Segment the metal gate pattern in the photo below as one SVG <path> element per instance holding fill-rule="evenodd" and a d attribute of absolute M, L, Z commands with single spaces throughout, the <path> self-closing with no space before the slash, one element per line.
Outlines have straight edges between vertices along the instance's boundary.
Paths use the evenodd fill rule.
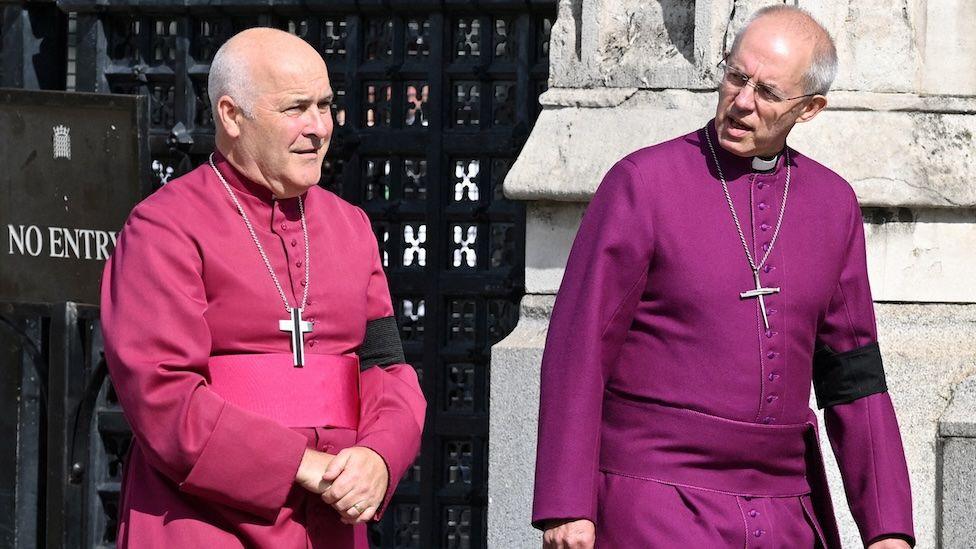
<path fill-rule="evenodd" d="M 2 404 L 4 413 L 16 433 L 17 451 L 5 470 L 12 478 L 16 494 L 13 501 L 3 501 L 5 526 L 0 542 L 4 547 L 112 547 L 115 536 L 117 508 L 122 462 L 131 438 L 128 427 L 106 378 L 97 307 L 71 303 L 47 304 L 22 304 L 0 303 L 0 342 L 3 348 L 3 385 L 7 388 L 19 385 L 18 399 L 5 394 Z"/>
<path fill-rule="evenodd" d="M 375 547 L 483 548 L 486 530 L 489 347 L 513 330 L 524 285 L 524 206 L 504 199 L 500 185 L 525 141 L 537 114 L 537 99 L 548 81 L 548 34 L 555 17 L 555 1 L 454 1 L 340 0 L 315 4 L 300 2 L 233 2 L 195 6 L 192 2 L 132 1 L 117 4 L 84 0 L 62 0 L 57 6 L 72 14 L 76 90 L 148 94 L 151 107 L 153 171 L 156 185 L 161 185 L 202 161 L 213 147 L 213 128 L 206 86 L 210 60 L 226 38 L 247 26 L 276 26 L 304 38 L 326 58 L 335 94 L 335 133 L 320 184 L 364 208 L 372 220 L 390 284 L 407 359 L 417 370 L 429 403 L 421 455 L 404 478 L 383 521 L 369 530 Z M 94 513 L 77 539 L 87 547 L 113 544 L 121 462 L 128 445 L 127 429 L 110 386 L 90 388 L 90 437 L 86 444 L 90 466 L 68 467 L 68 481 L 83 486 Z M 95 356 L 88 352 L 89 376 L 104 375 Z M 101 339 L 94 321 L 87 337 L 96 350 Z"/>

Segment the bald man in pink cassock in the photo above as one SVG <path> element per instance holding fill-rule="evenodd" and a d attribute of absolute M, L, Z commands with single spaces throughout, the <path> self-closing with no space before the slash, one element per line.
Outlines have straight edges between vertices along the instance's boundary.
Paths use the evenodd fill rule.
<path fill-rule="evenodd" d="M 323 59 L 304 41 L 275 29 L 251 29 L 234 36 L 218 52 L 211 67 L 209 90 L 216 126 L 216 151 L 207 163 L 171 182 L 133 209 L 102 281 L 102 322 L 109 373 L 134 436 L 122 479 L 118 546 L 139 548 L 366 548 L 365 523 L 380 518 L 399 480 L 418 452 L 426 405 L 414 370 L 404 359 L 377 244 L 365 213 L 317 186 L 332 131 L 331 106 L 333 95 Z"/>
<path fill-rule="evenodd" d="M 636 548 L 840 549 L 840 540 L 825 479 L 814 415 L 807 405 L 813 385 L 864 546 L 874 549 L 903 549 L 914 543 L 909 479 L 897 421 L 885 380 L 867 275 L 861 211 L 851 186 L 835 173 L 785 145 L 793 125 L 811 120 L 826 106 L 826 94 L 836 70 L 836 52 L 828 33 L 801 9 L 780 5 L 762 10 L 738 36 L 723 63 L 715 118 L 693 133 L 627 155 L 609 170 L 583 217 L 554 307 L 542 364 L 541 404 L 533 524 L 542 530 L 546 549 Z"/>

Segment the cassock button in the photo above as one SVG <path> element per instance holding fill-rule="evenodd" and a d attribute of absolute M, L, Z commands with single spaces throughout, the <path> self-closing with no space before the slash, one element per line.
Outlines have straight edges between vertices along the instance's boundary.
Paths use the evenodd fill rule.
<path fill-rule="evenodd" d="M 765 202 L 761 202 L 757 205 L 760 210 L 764 210 L 768 208 L 768 206 Z"/>
<path fill-rule="evenodd" d="M 759 514 L 757 510 L 753 509 L 749 511 L 749 516 L 753 518 L 757 517 Z"/>
<path fill-rule="evenodd" d="M 756 529 L 758 530 L 755 530 L 754 535 L 757 539 L 763 535 L 764 531 L 760 529 Z"/>
<path fill-rule="evenodd" d="M 760 190 L 765 188 L 766 184 L 764 182 L 760 181 L 757 185 L 757 186 Z"/>
<path fill-rule="evenodd" d="M 768 274 L 769 273 L 776 268 L 771 265 L 768 264 L 763 267 L 764 272 Z"/>
<path fill-rule="evenodd" d="M 766 402 L 770 404 L 774 402 L 777 398 L 778 397 L 774 395 L 770 395 L 766 397 Z"/>
<path fill-rule="evenodd" d="M 314 340 L 312 340 L 308 343 L 310 347 L 314 347 L 316 343 L 316 341 Z"/>
<path fill-rule="evenodd" d="M 768 242 L 767 242 L 763 244 L 763 249 L 764 251 L 768 251 L 770 247 L 770 243 Z"/>
<path fill-rule="evenodd" d="M 768 231 L 771 227 L 771 226 L 765 223 L 763 223 L 760 225 L 760 229 L 763 231 Z"/>
<path fill-rule="evenodd" d="M 287 228 L 287 224 L 282 222 L 280 226 L 282 230 L 286 230 Z"/>
<path fill-rule="evenodd" d="M 768 376 L 769 381 L 775 381 L 780 377 L 779 374 L 775 373 L 770 373 Z"/>
<path fill-rule="evenodd" d="M 302 266 L 302 262 L 301 260 L 297 260 L 295 264 L 297 268 L 301 268 Z"/>
<path fill-rule="evenodd" d="M 767 425 L 772 423 L 774 422 L 774 418 L 767 416 L 762 419 L 762 423 Z"/>
<path fill-rule="evenodd" d="M 291 244 L 293 247 L 297 246 L 297 241 L 296 239 L 292 239 Z"/>
<path fill-rule="evenodd" d="M 777 354 L 776 352 L 771 351 L 767 354 L 767 358 L 771 360 L 776 358 Z"/>
<path fill-rule="evenodd" d="M 303 281 L 302 279 L 301 284 L 303 287 L 307 285 L 307 283 L 304 279 Z"/>

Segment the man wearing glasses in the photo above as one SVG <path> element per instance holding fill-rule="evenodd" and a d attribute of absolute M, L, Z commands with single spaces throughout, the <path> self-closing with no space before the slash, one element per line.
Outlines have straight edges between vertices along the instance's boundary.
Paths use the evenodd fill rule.
<path fill-rule="evenodd" d="M 873 549 L 907 548 L 914 543 L 909 479 L 897 422 L 885 382 L 866 267 L 862 218 L 855 194 L 843 178 L 785 145 L 793 125 L 813 119 L 828 104 L 825 96 L 836 72 L 836 52 L 829 34 L 803 10 L 779 4 L 757 12 L 737 38 L 720 71 L 719 99 L 715 119 L 697 132 L 629 154 L 609 171 L 588 207 L 572 250 L 552 316 L 542 368 L 540 422 L 533 524 L 543 530 L 545 548 L 632 547 L 841 548 L 816 435 L 816 418 L 808 407 L 811 379 L 864 545 Z"/>

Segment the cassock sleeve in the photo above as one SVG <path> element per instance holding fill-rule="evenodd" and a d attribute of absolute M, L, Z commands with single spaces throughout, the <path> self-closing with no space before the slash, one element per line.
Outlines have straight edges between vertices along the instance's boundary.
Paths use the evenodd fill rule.
<path fill-rule="evenodd" d="M 865 545 L 883 538 L 902 538 L 914 544 L 910 483 L 899 429 L 892 403 L 887 392 L 877 339 L 875 316 L 867 274 L 863 221 L 856 197 L 850 192 L 850 214 L 844 262 L 836 288 L 818 328 L 814 369 L 815 390 L 819 405 L 824 408 L 825 425 L 842 477 L 847 499 Z"/>
<path fill-rule="evenodd" d="M 169 212 L 150 202 L 135 208 L 120 236 L 114 254 L 106 266 L 102 279 L 101 314 L 106 358 L 111 378 L 136 440 L 151 465 L 179 486 L 181 491 L 256 515 L 268 521 L 274 521 L 293 484 L 306 444 L 306 437 L 273 421 L 231 405 L 209 389 L 204 376 L 211 351 L 210 331 L 204 316 L 208 304 L 202 280 L 202 261 L 200 250 Z"/>
<path fill-rule="evenodd" d="M 379 521 L 389 502 L 401 477 L 417 456 L 425 417 L 426 401 L 419 385 L 417 374 L 411 365 L 405 363 L 393 312 L 388 284 L 379 254 L 378 246 L 367 216 L 361 212 L 372 251 L 372 268 L 367 290 L 367 318 L 366 335 L 360 349 L 360 359 L 362 364 L 360 425 L 356 445 L 372 449 L 382 457 L 388 469 L 389 481 L 384 500 L 373 517 Z"/>
<path fill-rule="evenodd" d="M 573 245 L 551 316 L 541 369 L 540 412 L 532 525 L 541 529 L 546 521 L 561 519 L 587 519 L 596 523 L 602 405 L 605 384 L 631 322 L 640 296 L 647 282 L 652 248 L 649 195 L 636 165 L 628 159 L 622 159 L 610 169 L 587 207 Z"/>

